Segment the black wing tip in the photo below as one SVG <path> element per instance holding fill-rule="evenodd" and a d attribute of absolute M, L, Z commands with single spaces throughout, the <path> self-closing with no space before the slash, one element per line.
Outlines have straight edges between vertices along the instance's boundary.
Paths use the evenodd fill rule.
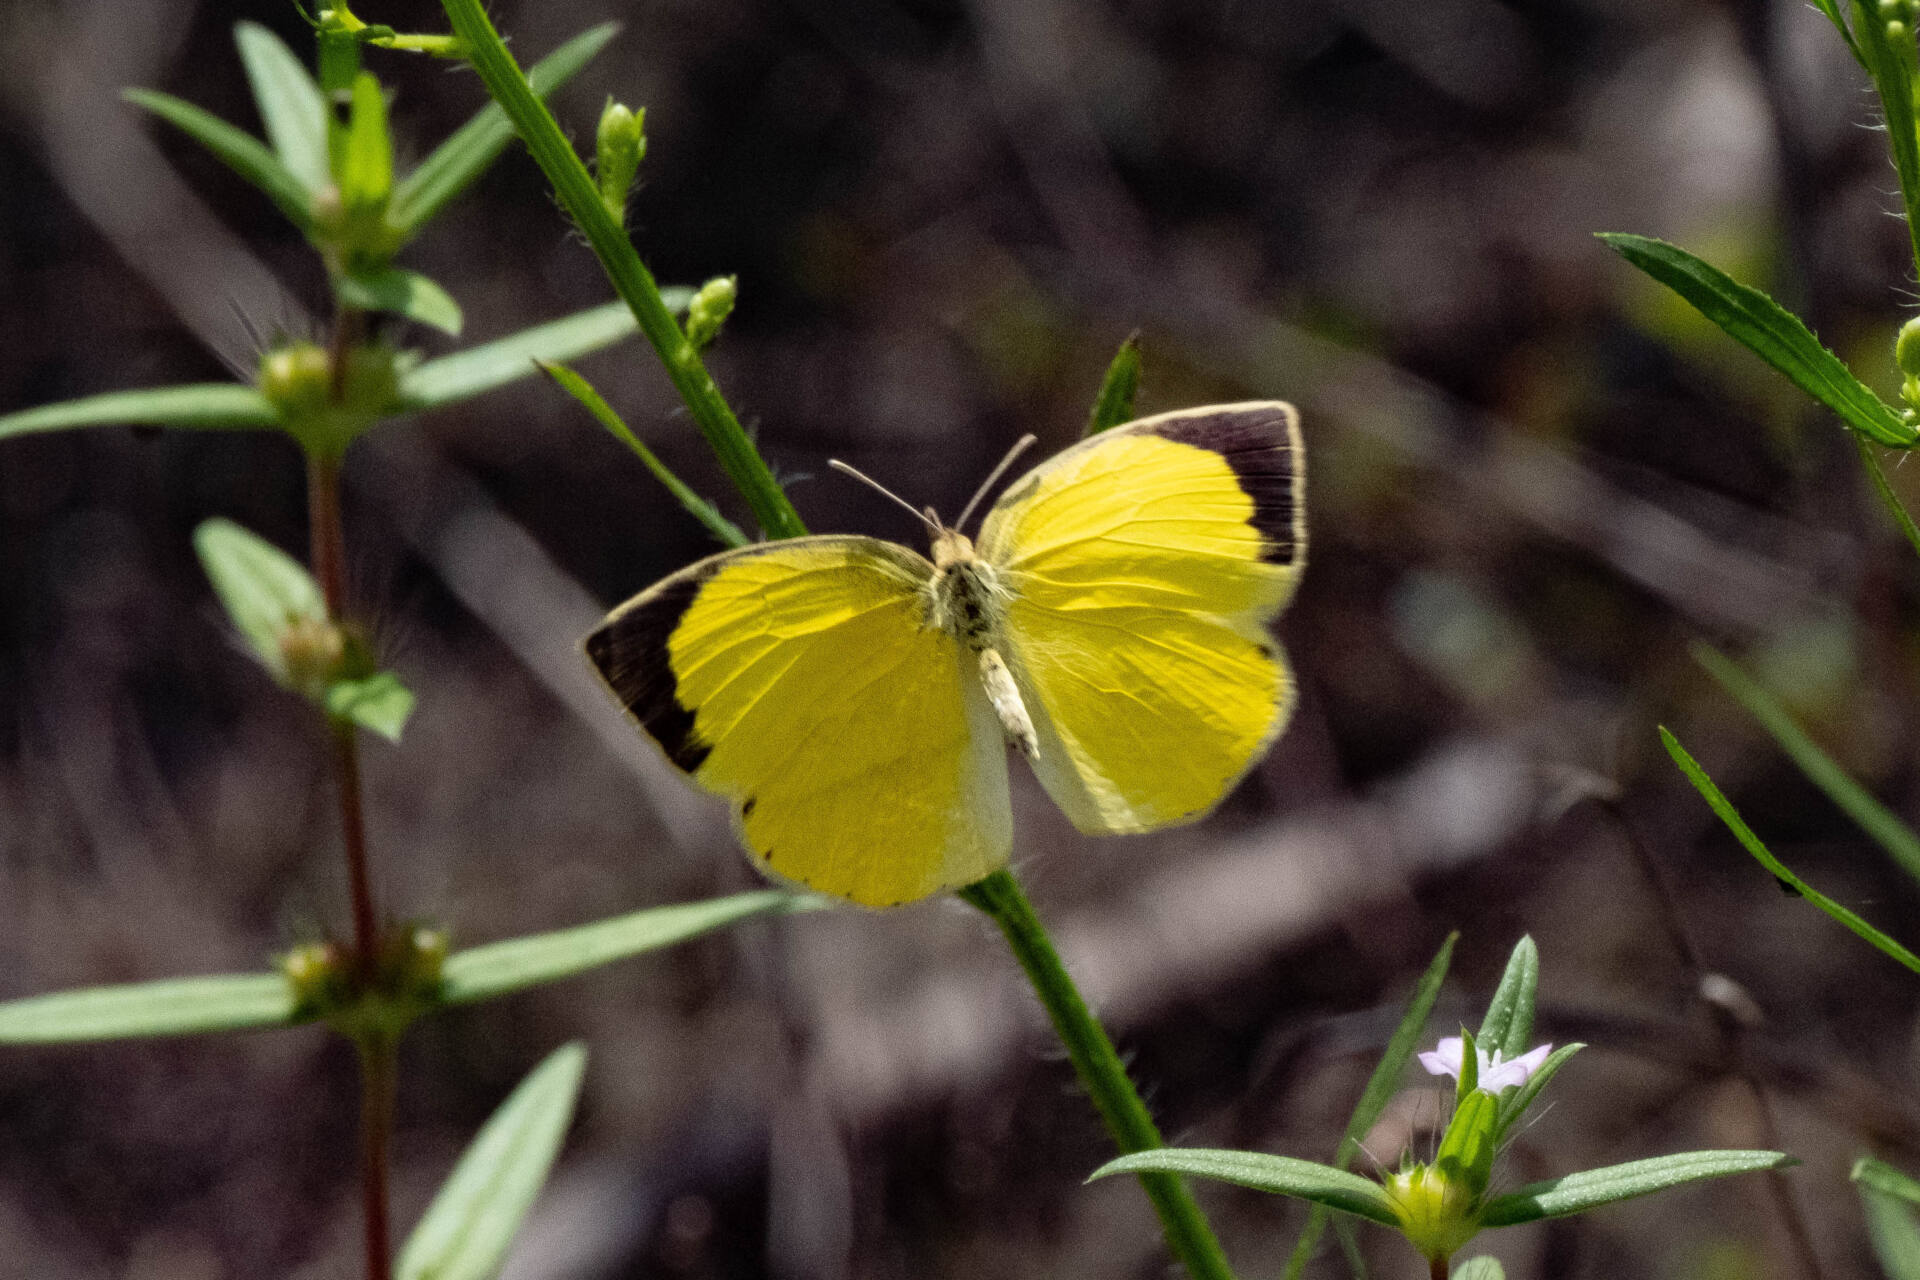
<path fill-rule="evenodd" d="M 1255 508 L 1248 520 L 1262 538 L 1262 561 L 1281 566 L 1297 564 L 1304 550 L 1300 514 L 1302 462 L 1296 409 L 1284 402 L 1270 401 L 1202 407 L 1147 420 L 1141 425 L 1161 437 L 1216 452 L 1229 464 Z"/>
<path fill-rule="evenodd" d="M 681 704 L 670 654 L 670 638 L 709 575 L 693 573 L 671 578 L 614 612 L 583 641 L 586 655 L 615 697 L 654 739 L 675 766 L 692 775 L 708 758 L 712 746 L 697 735 L 695 711 Z"/>

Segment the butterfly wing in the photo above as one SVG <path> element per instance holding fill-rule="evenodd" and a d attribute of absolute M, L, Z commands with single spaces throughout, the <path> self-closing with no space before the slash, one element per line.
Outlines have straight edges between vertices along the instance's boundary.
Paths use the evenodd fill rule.
<path fill-rule="evenodd" d="M 758 864 L 774 876 L 869 906 L 890 906 L 978 880 L 1006 861 L 1012 839 L 1002 731 L 974 677 L 963 674 L 961 645 L 948 633 L 924 625 L 924 590 L 933 566 L 905 548 L 869 538 L 824 536 L 788 540 L 722 553 L 679 572 L 621 606 L 586 641 L 587 654 L 613 692 L 674 762 L 703 786 L 732 799 L 740 836 Z"/>
<path fill-rule="evenodd" d="M 1283 729 L 1294 701 L 1294 679 L 1266 626 L 1291 597 L 1304 563 L 1303 456 L 1295 410 L 1282 402 L 1256 402 L 1194 409 L 1143 419 L 1095 436 L 1045 462 L 1009 489 L 986 520 L 978 548 L 1008 590 L 1002 621 L 1004 653 L 1036 726 L 1036 774 L 1076 827 L 1089 832 L 1140 832 L 1199 818 L 1217 803 Z"/>

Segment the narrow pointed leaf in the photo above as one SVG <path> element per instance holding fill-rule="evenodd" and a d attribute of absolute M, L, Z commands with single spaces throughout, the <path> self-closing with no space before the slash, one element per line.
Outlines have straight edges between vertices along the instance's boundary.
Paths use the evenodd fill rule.
<path fill-rule="evenodd" d="M 1583 1212 L 1600 1206 L 1702 1180 L 1788 1167 L 1799 1162 L 1784 1153 L 1768 1151 L 1710 1150 L 1675 1154 L 1590 1170 L 1529 1185 L 1520 1191 L 1491 1200 L 1482 1212 L 1482 1224 L 1488 1227 L 1504 1226 Z"/>
<path fill-rule="evenodd" d="M 280 642 L 290 622 L 326 620 L 327 612 L 322 592 L 305 567 L 270 543 L 229 520 L 214 518 L 203 522 L 194 533 L 195 549 L 228 615 L 262 664 L 280 680 L 286 679 L 286 663 Z"/>
<path fill-rule="evenodd" d="M 630 448 L 653 475 L 692 516 L 703 524 L 726 547 L 746 546 L 749 539 L 737 526 L 723 516 L 711 502 L 695 492 L 662 463 L 583 377 L 558 362 L 541 362 L 540 366 L 554 382 L 580 402 L 601 425 Z"/>
<path fill-rule="evenodd" d="M 234 383 L 207 383 L 106 393 L 22 410 L 0 416 L 0 439 L 37 432 L 109 425 L 130 425 L 215 430 L 267 429 L 281 425 L 271 403 L 254 388 Z"/>
<path fill-rule="evenodd" d="M 68 991 L 0 1003 L 0 1044 L 49 1044 L 183 1035 L 297 1024 L 295 995 L 283 975 L 270 973 L 198 977 Z"/>
<path fill-rule="evenodd" d="M 1453 1280 L 1505 1280 L 1504 1271 L 1498 1260 L 1490 1256 L 1481 1255 L 1467 1261 L 1452 1269 Z"/>
<path fill-rule="evenodd" d="M 1865 59 L 1859 46 L 1844 19 L 1835 0 L 1810 0 L 1814 7 L 1826 16 L 1840 34 L 1856 61 L 1865 67 Z"/>
<path fill-rule="evenodd" d="M 1920 529 L 1895 492 L 1887 478 L 1873 443 L 1857 434 L 1853 438 L 1865 469 L 1877 495 L 1915 552 L 1920 555 Z"/>
<path fill-rule="evenodd" d="M 1131 420 L 1135 415 L 1135 403 L 1141 369 L 1141 356 L 1139 336 L 1136 332 L 1124 341 L 1106 371 L 1094 405 L 1084 435 L 1095 435 Z"/>
<path fill-rule="evenodd" d="M 1575 1042 L 1560 1047 L 1552 1051 L 1524 1084 L 1502 1098 L 1500 1126 L 1502 1132 L 1523 1114 L 1539 1094 L 1571 1057 L 1586 1047 L 1583 1043 Z"/>
<path fill-rule="evenodd" d="M 1741 342 L 1854 429 L 1880 443 L 1905 449 L 1920 439 L 1920 432 L 1860 381 L 1798 319 L 1760 291 L 1741 284 L 1687 251 L 1659 240 L 1619 233 L 1601 233 L 1599 237 L 1634 265 L 1675 292 L 1734 339 Z"/>
<path fill-rule="evenodd" d="M 410 409 L 428 409 L 456 403 L 539 372 L 536 361 L 560 362 L 574 360 L 634 335 L 638 329 L 630 309 L 618 300 L 516 333 L 504 338 L 424 363 L 401 377 L 399 399 Z M 674 310 L 683 312 L 692 294 L 690 288 L 662 290 Z"/>
<path fill-rule="evenodd" d="M 389 267 L 350 273 L 334 278 L 335 293 L 342 302 L 364 310 L 394 313 L 457 336 L 464 324 L 460 307 L 440 285 L 424 275 L 396 267 Z"/>
<path fill-rule="evenodd" d="M 1850 1174 L 1851 1179 L 1863 1187 L 1904 1201 L 1911 1205 L 1920 1206 L 1920 1182 L 1891 1165 L 1876 1159 L 1864 1158 L 1857 1161 Z"/>
<path fill-rule="evenodd" d="M 1537 948 L 1530 936 L 1523 936 L 1513 949 L 1475 1041 L 1491 1054 L 1497 1052 L 1503 1060 L 1510 1061 L 1526 1052 L 1532 1032 L 1539 965 Z"/>
<path fill-rule="evenodd" d="M 1385 1191 L 1379 1184 L 1333 1167 L 1299 1159 L 1262 1153 L 1227 1150 L 1161 1148 L 1125 1155 L 1103 1165 L 1090 1176 L 1089 1181 L 1119 1173 L 1161 1172 L 1211 1178 L 1273 1193 L 1290 1195 L 1391 1226 L 1397 1222 Z"/>
<path fill-rule="evenodd" d="M 1754 858 L 1783 884 L 1891 958 L 1920 973 L 1920 957 L 1869 924 L 1855 913 L 1815 890 L 1777 859 L 1751 830 L 1723 794 L 1667 729 L 1662 726 L 1659 731 L 1670 756 L 1721 820 Z"/>
<path fill-rule="evenodd" d="M 1890 1280 L 1920 1280 L 1920 1223 L 1916 1223 L 1914 1207 L 1862 1183 L 1860 1192 L 1869 1235 L 1878 1261 Z"/>
<path fill-rule="evenodd" d="M 312 193 L 331 185 L 326 138 L 326 107 L 318 85 L 300 60 L 275 33 L 257 22 L 242 20 L 235 25 L 235 38 L 268 140 L 286 169 Z"/>
<path fill-rule="evenodd" d="M 1920 881 L 1920 836 L 1843 771 L 1793 720 L 1787 711 L 1767 690 L 1732 661 L 1708 645 L 1692 645 L 1692 657 L 1765 728 L 1798 768 L 1862 829 L 1895 859 L 1909 875 Z"/>
<path fill-rule="evenodd" d="M 399 741 L 405 724 L 415 705 L 415 697 L 392 672 L 380 671 L 364 678 L 338 681 L 327 688 L 324 701 L 325 710 L 332 716 L 350 721 L 395 742 Z"/>
<path fill-rule="evenodd" d="M 1348 1169 L 1364 1138 L 1392 1098 L 1417 1044 L 1448 971 L 1451 956 L 1459 934 L 1450 933 L 1419 981 L 1409 1003 L 1348 1122 L 1332 1166 L 1340 1170 Z M 1310 1212 L 1307 1224 L 1290 1257 L 1285 1272 L 1285 1280 L 1298 1280 L 1315 1251 L 1328 1221 L 1328 1209 L 1316 1203 Z"/>
<path fill-rule="evenodd" d="M 767 889 L 700 902 L 648 909 L 569 929 L 493 943 L 455 953 L 444 963 L 441 999 L 445 1004 L 463 1004 L 489 999 L 575 975 L 606 964 L 677 943 L 756 915 L 813 910 L 828 905 L 825 900 Z"/>
<path fill-rule="evenodd" d="M 350 116 L 336 172 L 341 199 L 348 209 L 384 207 L 392 196 L 394 184 L 393 152 L 384 91 L 372 73 L 362 72 L 355 77 L 352 88 Z"/>
<path fill-rule="evenodd" d="M 582 1081 L 586 1057 L 585 1046 L 574 1042 L 555 1051 L 517 1087 L 481 1130 L 401 1250 L 395 1274 L 398 1280 L 490 1280 L 498 1271 L 517 1232 L 550 1171 L 572 1117 Z"/>
<path fill-rule="evenodd" d="M 300 179 L 260 140 L 196 106 L 166 94 L 131 87 L 122 94 L 129 101 L 161 117 L 190 135 L 242 178 L 261 190 L 302 233 L 312 230 L 313 218 L 310 193 Z"/>
<path fill-rule="evenodd" d="M 420 166 L 397 186 L 389 219 L 409 238 L 490 165 L 514 136 L 512 126 L 500 106 L 490 103 L 432 152 Z M 566 82 L 596 55 L 619 31 L 619 24 L 610 22 L 594 26 L 562 45 L 531 68 L 527 76 L 536 93 L 544 96 Z"/>

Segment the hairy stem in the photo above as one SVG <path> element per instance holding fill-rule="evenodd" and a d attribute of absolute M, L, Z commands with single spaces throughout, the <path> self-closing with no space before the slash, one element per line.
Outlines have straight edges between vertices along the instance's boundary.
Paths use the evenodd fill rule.
<path fill-rule="evenodd" d="M 441 0 L 469 60 L 553 186 L 557 198 L 590 243 L 617 293 L 629 306 L 707 442 L 769 537 L 782 538 L 806 533 L 805 527 L 677 323 L 622 225 L 604 203 L 593 178 L 544 103 L 537 97 L 486 15 L 482 0 Z"/>
<path fill-rule="evenodd" d="M 1161 1137 L 1102 1026 L 1090 1012 L 1012 873 L 1003 869 L 960 891 L 959 896 L 991 917 L 1000 928 L 1044 1007 L 1084 1086 L 1122 1154 L 1162 1147 Z M 1159 1215 L 1167 1245 L 1194 1280 L 1232 1280 L 1233 1274 L 1207 1220 L 1180 1177 L 1162 1172 L 1143 1172 L 1136 1175 Z"/>

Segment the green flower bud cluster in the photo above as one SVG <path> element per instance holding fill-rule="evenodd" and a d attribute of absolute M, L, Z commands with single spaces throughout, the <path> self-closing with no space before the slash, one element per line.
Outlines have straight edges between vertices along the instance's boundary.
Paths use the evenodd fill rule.
<path fill-rule="evenodd" d="M 329 350 L 309 341 L 297 341 L 268 351 L 259 362 L 258 388 L 279 414 L 282 425 L 307 451 L 318 456 L 337 458 L 350 442 L 394 410 L 401 362 L 397 351 L 382 344 L 366 344 L 347 351 L 344 370 L 337 375 Z"/>

